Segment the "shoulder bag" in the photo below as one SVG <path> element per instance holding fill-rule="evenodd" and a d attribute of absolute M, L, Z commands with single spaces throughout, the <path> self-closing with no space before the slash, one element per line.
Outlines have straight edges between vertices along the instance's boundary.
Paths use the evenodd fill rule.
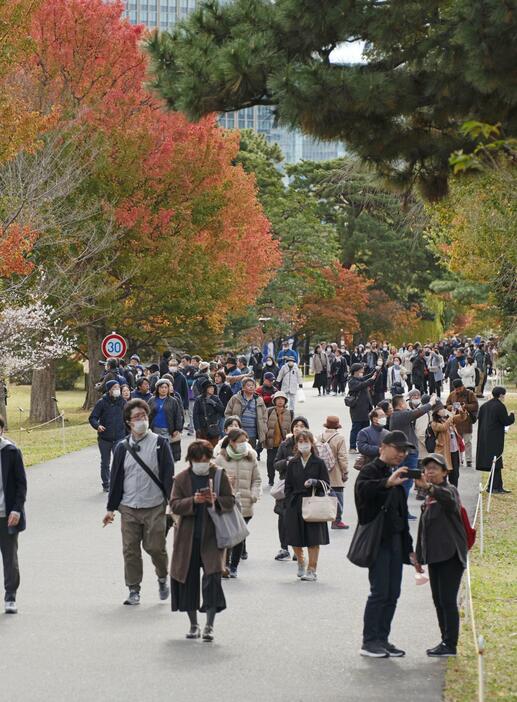
<path fill-rule="evenodd" d="M 168 504 L 169 497 L 167 496 L 165 488 L 162 482 L 145 462 L 140 457 L 130 444 L 127 438 L 124 444 L 127 450 L 134 459 L 157 486 L 163 494 L 166 504 Z M 168 513 L 166 515 L 166 536 L 173 525 L 173 518 L 172 514 Z"/>
<path fill-rule="evenodd" d="M 374 519 L 366 524 L 357 524 L 350 546 L 347 557 L 352 563 L 360 567 L 370 567 L 376 559 L 381 541 L 387 512 L 394 488 L 390 488 L 390 493 L 381 509 Z"/>
<path fill-rule="evenodd" d="M 302 497 L 302 517 L 305 522 L 319 522 L 334 521 L 337 513 L 337 497 L 330 495 L 329 487 L 325 481 L 319 481 L 323 487 L 324 496 L 315 496 L 315 488 L 313 487 L 311 497 Z"/>
<path fill-rule="evenodd" d="M 216 537 L 217 546 L 219 549 L 232 548 L 243 541 L 250 534 L 242 515 L 235 505 L 230 512 L 220 512 L 213 506 L 206 509 L 214 524 Z M 220 487 L 223 470 L 218 468 L 215 475 L 214 487 L 214 491 L 217 497 L 220 495 Z"/>

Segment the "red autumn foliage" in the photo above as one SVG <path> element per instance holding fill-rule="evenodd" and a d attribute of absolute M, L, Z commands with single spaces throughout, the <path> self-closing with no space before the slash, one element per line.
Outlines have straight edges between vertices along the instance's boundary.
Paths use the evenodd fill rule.
<path fill-rule="evenodd" d="M 15 223 L 5 229 L 0 226 L 0 277 L 9 277 L 16 274 L 21 275 L 29 273 L 34 265 L 25 257 L 31 250 L 38 235 L 36 232 L 27 227 L 21 227 Z"/>
<path fill-rule="evenodd" d="M 174 284 L 173 296 L 209 300 L 211 322 L 219 327 L 228 308 L 243 309 L 252 302 L 273 274 L 280 260 L 278 245 L 271 237 L 268 222 L 257 200 L 254 178 L 232 164 L 238 149 L 237 137 L 230 137 L 209 117 L 193 125 L 181 114 L 168 112 L 163 102 L 146 89 L 148 62 L 140 47 L 143 31 L 122 18 L 123 3 L 98 0 L 45 0 L 36 14 L 31 28 L 36 50 L 28 59 L 21 79 L 36 108 L 46 112 L 59 110 L 61 129 L 88 139 L 103 156 L 96 160 L 92 186 L 108 212 L 112 212 L 119 226 L 125 230 L 125 251 L 144 260 L 140 270 L 153 263 L 153 257 L 161 256 L 160 282 Z M 178 317 L 187 308 L 178 304 Z"/>
<path fill-rule="evenodd" d="M 326 270 L 324 274 L 327 281 L 332 287 L 334 291 L 330 297 L 319 296 L 307 299 L 302 309 L 302 314 L 305 320 L 304 329 L 312 333 L 321 333 L 331 335 L 335 338 L 341 337 L 341 330 L 345 334 L 352 334 L 359 329 L 358 315 L 366 309 L 369 302 L 369 289 L 370 281 L 361 276 L 355 271 L 336 264 L 335 266 Z"/>

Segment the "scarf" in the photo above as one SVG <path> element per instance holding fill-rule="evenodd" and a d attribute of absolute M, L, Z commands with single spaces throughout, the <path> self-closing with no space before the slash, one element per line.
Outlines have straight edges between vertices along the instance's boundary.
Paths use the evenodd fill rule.
<path fill-rule="evenodd" d="M 230 459 L 233 460 L 237 461 L 245 458 L 248 456 L 248 452 L 244 454 L 238 453 L 233 450 L 230 444 L 226 447 L 226 452 Z"/>

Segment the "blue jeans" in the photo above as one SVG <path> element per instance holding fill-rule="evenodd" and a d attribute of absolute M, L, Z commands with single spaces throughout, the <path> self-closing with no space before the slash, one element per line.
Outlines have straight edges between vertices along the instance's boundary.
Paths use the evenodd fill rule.
<path fill-rule="evenodd" d="M 335 521 L 339 522 L 342 520 L 344 503 L 344 487 L 332 487 L 330 493 L 330 494 L 336 497 L 338 501 L 337 506 L 337 512 L 336 516 Z"/>
<path fill-rule="evenodd" d="M 110 469 L 111 455 L 114 451 L 114 447 L 117 442 L 113 441 L 110 441 L 99 438 L 98 442 L 101 459 L 100 468 L 101 480 L 103 488 L 109 488 L 110 484 Z"/>
<path fill-rule="evenodd" d="M 369 420 L 363 421 L 352 421 L 352 425 L 350 435 L 350 439 L 349 443 L 350 445 L 350 449 L 357 449 L 357 436 L 360 430 L 369 426 Z"/>
<path fill-rule="evenodd" d="M 408 468 L 414 469 L 418 468 L 418 453 L 409 453 L 406 457 L 399 465 L 398 467 L 404 466 Z M 409 494 L 414 482 L 413 479 L 407 479 L 403 484 L 404 489 L 406 493 L 406 498 L 408 498 Z"/>
<path fill-rule="evenodd" d="M 370 593 L 365 607 L 363 625 L 363 643 L 388 642 L 393 617 L 395 612 L 398 599 L 400 595 L 403 564 L 402 555 L 402 535 L 398 533 L 381 542 L 378 554 L 374 563 L 369 569 Z"/>

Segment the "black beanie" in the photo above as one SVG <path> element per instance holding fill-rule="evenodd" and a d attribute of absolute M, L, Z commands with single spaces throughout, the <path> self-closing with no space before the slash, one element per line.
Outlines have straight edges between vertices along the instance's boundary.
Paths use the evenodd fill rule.
<path fill-rule="evenodd" d="M 302 416 L 298 416 L 293 419 L 293 420 L 291 424 L 291 433 L 293 432 L 293 428 L 294 426 L 297 422 L 301 422 L 305 425 L 306 429 L 309 429 L 309 423 L 307 419 Z"/>

